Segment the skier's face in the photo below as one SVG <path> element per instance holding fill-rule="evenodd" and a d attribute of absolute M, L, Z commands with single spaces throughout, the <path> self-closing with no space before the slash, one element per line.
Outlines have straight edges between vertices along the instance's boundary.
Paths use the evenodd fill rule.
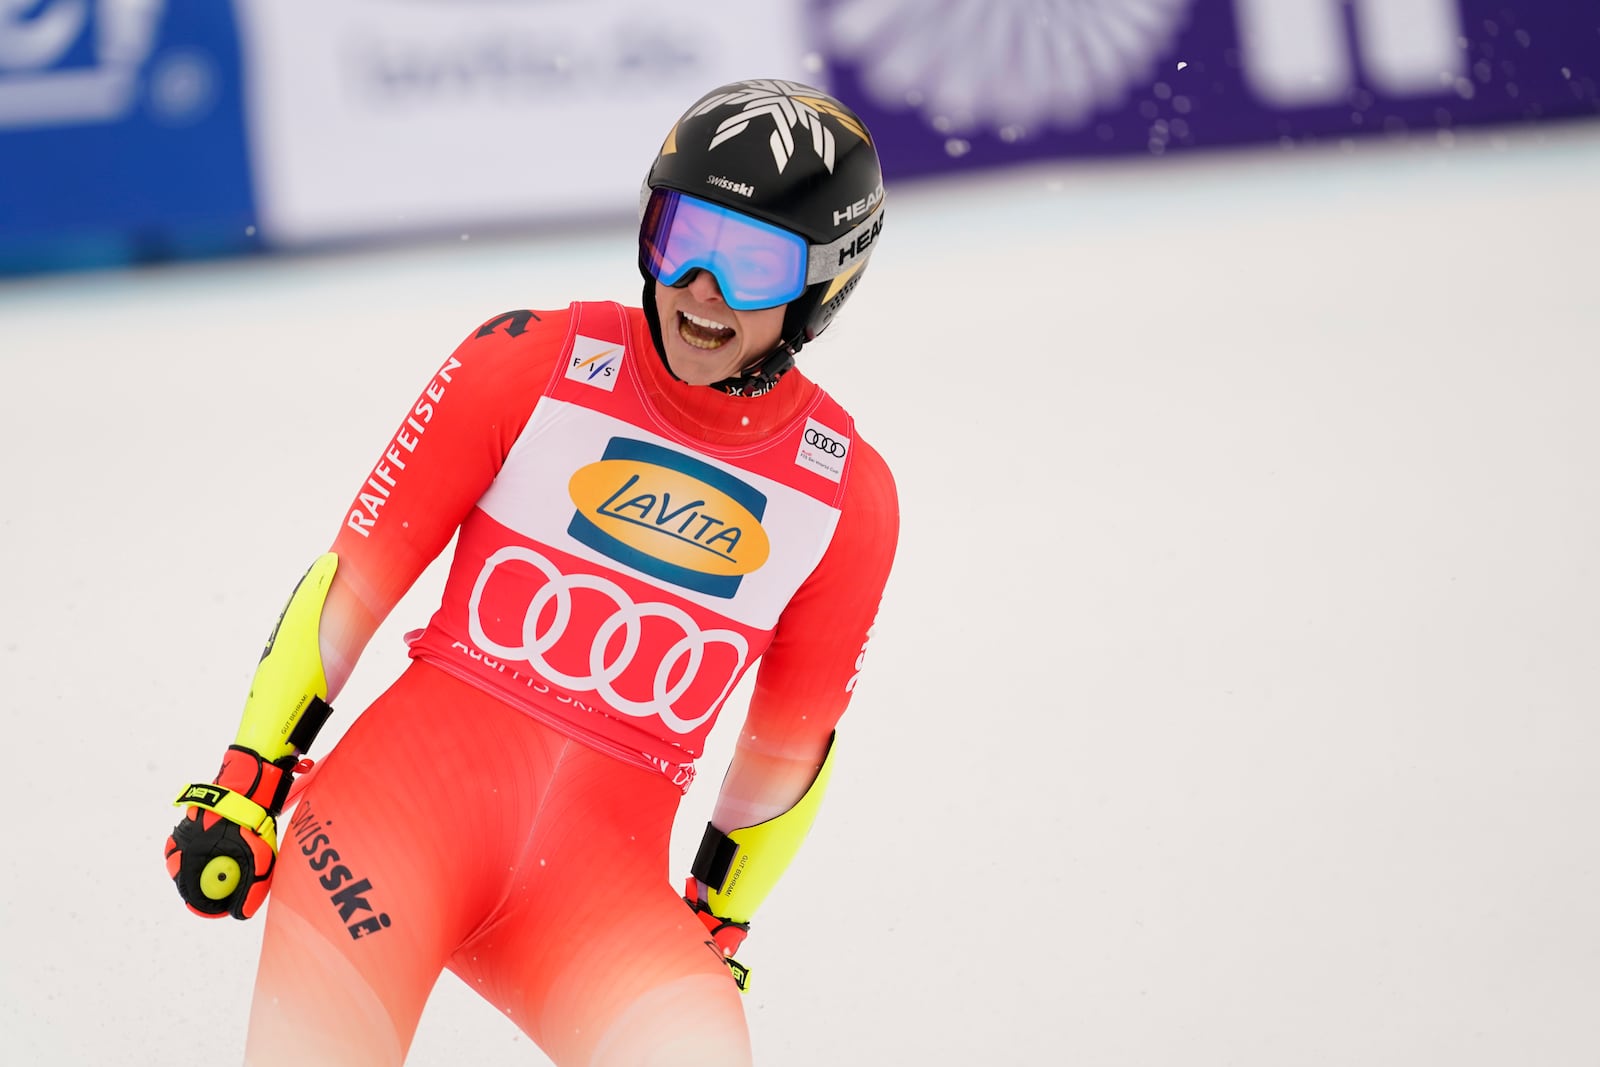
<path fill-rule="evenodd" d="M 779 342 L 786 306 L 740 311 L 727 306 L 715 279 L 707 270 L 696 270 L 687 284 L 680 287 L 656 285 L 655 296 L 667 362 L 678 379 L 692 385 L 707 385 L 736 375 L 743 368 L 772 349 Z"/>

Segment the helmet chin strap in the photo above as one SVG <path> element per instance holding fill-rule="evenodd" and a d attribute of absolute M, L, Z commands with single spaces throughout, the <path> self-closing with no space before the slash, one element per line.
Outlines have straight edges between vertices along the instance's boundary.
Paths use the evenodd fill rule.
<path fill-rule="evenodd" d="M 794 366 L 797 347 L 787 342 L 780 342 L 777 346 L 745 368 L 737 375 L 713 383 L 709 386 L 733 396 L 752 397 L 763 395 L 775 387 L 781 376 Z"/>
<path fill-rule="evenodd" d="M 780 341 L 776 346 L 747 365 L 737 374 L 706 386 L 736 397 L 757 397 L 771 391 L 783 375 L 794 366 L 796 355 L 805 342 L 803 327 L 794 338 Z M 682 381 L 673 370 L 666 355 L 661 322 L 655 299 L 656 281 L 652 278 L 645 280 L 642 303 L 657 355 L 673 380 Z"/>

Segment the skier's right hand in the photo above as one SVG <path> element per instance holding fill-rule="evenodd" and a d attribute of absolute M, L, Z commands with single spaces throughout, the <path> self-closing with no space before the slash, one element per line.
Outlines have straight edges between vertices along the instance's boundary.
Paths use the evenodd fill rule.
<path fill-rule="evenodd" d="M 293 756 L 269 763 L 250 748 L 231 745 L 213 784 L 189 784 L 175 802 L 188 810 L 166 841 L 166 868 L 191 912 L 214 919 L 229 913 L 240 920 L 251 918 L 268 895 L 276 861 L 276 816 L 280 813 L 289 790 L 296 762 Z"/>

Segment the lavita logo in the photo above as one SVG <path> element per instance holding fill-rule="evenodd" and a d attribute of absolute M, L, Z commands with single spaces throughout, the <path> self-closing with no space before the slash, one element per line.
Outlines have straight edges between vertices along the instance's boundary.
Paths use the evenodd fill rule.
<path fill-rule="evenodd" d="M 767 496 L 729 473 L 686 454 L 646 442 L 620 437 L 610 439 L 600 459 L 577 470 L 569 480 L 569 494 L 577 509 L 566 532 L 577 541 L 611 559 L 651 577 L 711 596 L 730 599 L 737 593 L 743 577 L 764 565 L 770 554 L 769 538 L 761 523 Z"/>

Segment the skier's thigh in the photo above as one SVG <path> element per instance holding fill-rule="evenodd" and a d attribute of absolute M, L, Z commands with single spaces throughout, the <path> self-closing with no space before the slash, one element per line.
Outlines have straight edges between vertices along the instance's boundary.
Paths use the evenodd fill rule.
<path fill-rule="evenodd" d="M 596 1067 L 694 1064 L 698 1067 L 746 1067 L 751 1061 L 750 1041 L 740 993 L 720 956 L 707 944 L 703 925 L 659 877 L 650 890 L 625 903 L 614 899 L 602 908 L 584 907 L 577 899 L 524 911 L 525 921 L 498 924 L 464 947 L 451 962 L 451 968 L 522 1027 L 560 1067 Z"/>
<path fill-rule="evenodd" d="M 260 1064 L 399 1065 L 445 960 L 470 924 L 446 869 L 430 862 L 425 834 L 415 819 L 392 821 L 373 809 L 371 793 L 343 789 L 335 765 L 306 792 L 281 841 L 279 867 L 266 911 L 266 925 L 250 1022 L 248 1060 Z"/>

